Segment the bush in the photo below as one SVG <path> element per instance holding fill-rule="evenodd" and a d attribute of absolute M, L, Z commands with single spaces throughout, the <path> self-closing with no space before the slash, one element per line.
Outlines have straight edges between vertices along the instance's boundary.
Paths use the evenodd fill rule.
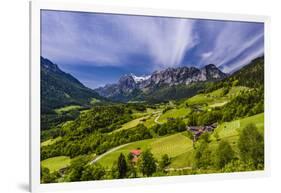
<path fill-rule="evenodd" d="M 142 152 L 141 156 L 140 165 L 139 164 L 140 170 L 144 176 L 152 176 L 152 174 L 156 172 L 157 167 L 156 165 L 156 161 L 153 155 L 150 150 L 145 150 L 147 151 Z"/>
<path fill-rule="evenodd" d="M 198 146 L 195 150 L 194 156 L 195 166 L 197 168 L 202 168 L 204 169 L 209 167 L 213 165 L 212 160 L 212 153 L 209 147 L 209 144 L 205 141 L 201 141 Z"/>
<path fill-rule="evenodd" d="M 171 163 L 171 158 L 166 154 L 165 153 L 162 157 L 160 162 L 159 165 L 160 170 L 164 171 L 163 170 Z"/>
<path fill-rule="evenodd" d="M 96 163 L 94 164 L 89 165 L 91 164 L 89 164 L 85 166 L 84 166 L 82 174 L 80 180 L 82 181 L 99 180 L 103 179 L 103 178 L 105 174 L 105 169 L 100 165 Z"/>
<path fill-rule="evenodd" d="M 233 160 L 227 164 L 223 167 L 221 171 L 224 172 L 236 172 L 247 171 L 251 171 L 256 170 L 256 169 L 253 162 L 244 162 L 240 160 Z"/>

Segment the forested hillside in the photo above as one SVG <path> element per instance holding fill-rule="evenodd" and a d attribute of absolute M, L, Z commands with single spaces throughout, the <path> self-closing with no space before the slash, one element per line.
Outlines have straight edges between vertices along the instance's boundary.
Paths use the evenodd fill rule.
<path fill-rule="evenodd" d="M 64 107 L 72 105 L 76 107 L 81 107 L 81 109 L 88 107 L 93 100 L 105 100 L 94 91 L 84 86 L 84 85 L 71 75 L 62 71 L 57 65 L 53 63 L 49 60 L 45 58 L 41 57 L 41 129 L 44 130 L 48 129 L 62 122 L 76 118 L 79 113 L 76 108 L 71 111 L 67 112 L 62 111 L 59 113 L 54 110 Z"/>
<path fill-rule="evenodd" d="M 90 102 L 93 98 L 100 99 L 102 98 L 94 91 L 84 86 L 84 85 L 71 75 L 62 71 L 57 65 L 53 63 L 49 60 L 45 58 L 41 57 L 41 109 L 42 113 L 46 113 L 53 110 L 53 109 L 69 105 L 82 105 Z"/>

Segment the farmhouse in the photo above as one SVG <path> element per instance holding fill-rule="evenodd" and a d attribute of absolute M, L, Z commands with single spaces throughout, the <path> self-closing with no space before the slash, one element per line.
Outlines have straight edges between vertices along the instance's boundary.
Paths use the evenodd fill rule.
<path fill-rule="evenodd" d="M 139 157 L 141 154 L 141 150 L 139 149 L 134 149 L 136 150 L 131 150 L 130 152 L 133 157 L 132 160 L 133 163 L 136 163 L 138 161 Z"/>
<path fill-rule="evenodd" d="M 187 130 L 192 132 L 194 136 L 194 141 L 195 141 L 205 132 L 213 132 L 217 126 L 217 125 L 215 122 L 214 124 L 206 126 L 187 126 Z"/>

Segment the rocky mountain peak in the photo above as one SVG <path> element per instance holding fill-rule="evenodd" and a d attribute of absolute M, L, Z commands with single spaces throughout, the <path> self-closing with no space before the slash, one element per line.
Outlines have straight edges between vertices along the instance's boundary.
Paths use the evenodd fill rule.
<path fill-rule="evenodd" d="M 215 64 L 209 64 L 205 66 L 205 68 L 212 69 L 218 69 Z"/>
<path fill-rule="evenodd" d="M 222 79 L 226 77 L 228 75 L 224 73 L 215 65 L 213 64 L 209 64 L 205 66 L 200 70 L 204 73 L 205 73 L 207 79 L 211 80 L 218 79 Z"/>
<path fill-rule="evenodd" d="M 121 77 L 118 82 L 119 89 L 123 92 L 130 92 L 136 88 L 136 83 L 133 77 L 131 76 L 133 75 L 125 75 Z"/>

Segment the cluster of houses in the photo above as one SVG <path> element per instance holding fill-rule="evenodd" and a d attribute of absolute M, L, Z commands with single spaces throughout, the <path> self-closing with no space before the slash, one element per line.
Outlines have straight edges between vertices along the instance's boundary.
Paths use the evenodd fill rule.
<path fill-rule="evenodd" d="M 215 122 L 214 124 L 206 126 L 187 126 L 187 130 L 192 132 L 194 137 L 193 141 L 196 141 L 203 133 L 208 132 L 213 132 L 217 126 L 217 125 Z"/>

